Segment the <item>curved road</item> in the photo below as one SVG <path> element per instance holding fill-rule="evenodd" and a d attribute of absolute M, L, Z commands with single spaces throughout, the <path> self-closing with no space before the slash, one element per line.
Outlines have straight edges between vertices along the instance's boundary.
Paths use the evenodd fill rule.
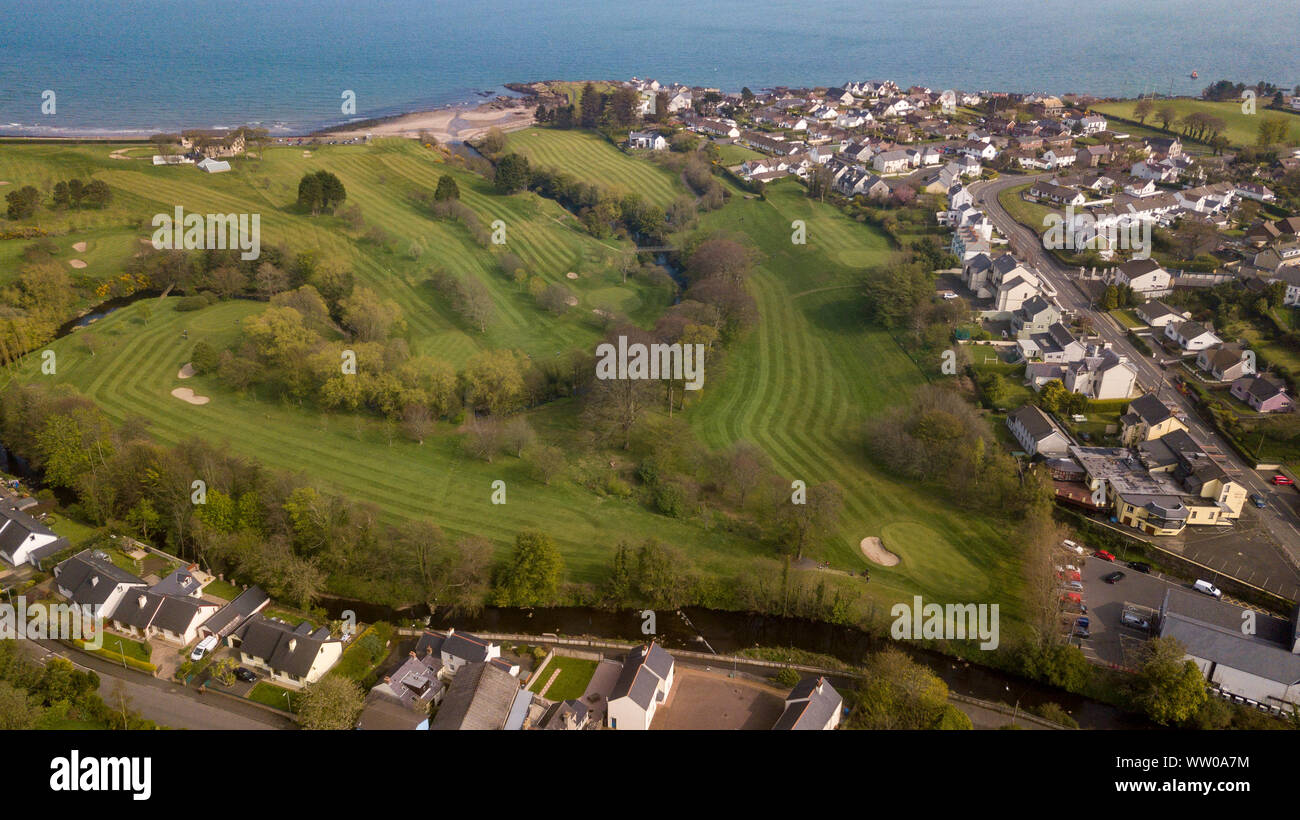
<path fill-rule="evenodd" d="M 1043 247 L 1039 233 L 1017 222 L 998 202 L 998 195 L 1008 189 L 1054 176 L 1050 174 L 1002 176 L 994 180 L 971 183 L 970 188 L 974 204 L 983 210 L 1000 233 L 1008 239 L 1017 258 L 1036 267 L 1056 290 L 1060 307 L 1067 312 L 1092 315 L 1094 332 L 1128 358 L 1137 371 L 1139 384 L 1146 390 L 1156 390 L 1163 401 L 1176 403 L 1185 413 L 1189 429 L 1200 443 L 1218 449 L 1218 459 L 1238 474 L 1232 476 L 1252 493 L 1265 499 L 1268 506 L 1257 513 L 1290 575 L 1280 584 L 1274 583 L 1267 586 L 1295 601 L 1300 582 L 1300 518 L 1292 503 L 1275 492 L 1271 484 L 1242 459 L 1213 429 L 1202 421 L 1190 399 L 1173 388 L 1170 374 L 1155 359 L 1140 354 L 1127 337 L 1126 332 L 1108 313 L 1092 311 L 1092 301 L 1074 278 L 1077 270 L 1064 265 Z M 1287 497 L 1296 496 L 1294 491 L 1286 490 Z"/>

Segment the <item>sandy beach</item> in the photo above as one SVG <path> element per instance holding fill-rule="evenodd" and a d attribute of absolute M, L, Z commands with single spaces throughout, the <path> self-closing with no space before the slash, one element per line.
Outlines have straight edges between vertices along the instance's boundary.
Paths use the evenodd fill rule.
<path fill-rule="evenodd" d="M 404 114 L 377 122 L 358 126 L 345 126 L 317 134 L 322 139 L 345 139 L 370 134 L 374 136 L 394 136 L 416 138 L 423 132 L 431 135 L 441 143 L 469 140 L 482 135 L 494 127 L 507 131 L 525 128 L 533 124 L 535 107 L 527 101 L 507 103 L 496 101 L 473 107 L 457 107 Z"/>

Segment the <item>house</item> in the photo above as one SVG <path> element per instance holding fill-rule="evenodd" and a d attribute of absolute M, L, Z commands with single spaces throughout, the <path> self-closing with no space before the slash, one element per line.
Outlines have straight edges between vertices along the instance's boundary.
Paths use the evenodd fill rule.
<path fill-rule="evenodd" d="M 1209 374 L 1216 381 L 1225 382 L 1237 380 L 1255 373 L 1253 356 L 1247 356 L 1239 344 L 1226 343 L 1214 347 L 1201 350 L 1197 358 L 1197 366 Z"/>
<path fill-rule="evenodd" d="M 222 160 L 216 160 L 209 157 L 197 163 L 196 167 L 208 173 L 216 173 L 227 172 L 231 170 L 229 162 Z"/>
<path fill-rule="evenodd" d="M 1294 402 L 1286 393 L 1285 385 L 1264 376 L 1251 375 L 1239 378 L 1232 383 L 1230 391 L 1233 396 L 1247 404 L 1258 413 L 1289 412 Z"/>
<path fill-rule="evenodd" d="M 983 162 L 987 162 L 996 158 L 998 154 L 997 148 L 989 142 L 977 140 L 969 140 L 957 149 L 960 154 L 974 158 Z"/>
<path fill-rule="evenodd" d="M 247 588 L 199 626 L 199 638 L 215 635 L 221 643 L 237 631 L 255 615 L 263 610 L 270 602 L 270 597 L 259 587 L 254 585 Z"/>
<path fill-rule="evenodd" d="M 1028 190 L 1029 195 L 1040 201 L 1044 200 L 1063 205 L 1076 206 L 1081 206 L 1087 201 L 1085 195 L 1071 188 L 1062 186 L 1050 181 L 1037 181 Z"/>
<path fill-rule="evenodd" d="M 963 283 L 981 299 L 993 298 L 993 313 L 1009 318 L 1027 300 L 1040 293 L 1041 281 L 1037 273 L 1016 261 L 1010 254 L 1002 254 L 995 259 L 990 259 L 987 252 L 979 252 L 964 261 L 962 276 Z M 970 228 L 962 228 L 954 236 L 954 247 L 958 235 Z"/>
<path fill-rule="evenodd" d="M 1052 419 L 1043 411 L 1035 405 L 1027 404 L 1007 415 L 1006 425 L 1029 456 L 1041 455 L 1047 458 L 1064 457 L 1068 452 L 1071 442 Z"/>
<path fill-rule="evenodd" d="M 129 591 L 113 609 L 110 616 L 115 630 L 147 640 L 155 637 L 178 646 L 185 646 L 197 639 L 199 626 L 219 610 L 219 604 L 190 597 L 165 594 L 151 588 Z"/>
<path fill-rule="evenodd" d="M 342 656 L 343 644 L 340 639 L 333 638 L 328 627 L 313 629 L 309 622 L 304 621 L 296 627 L 257 613 L 232 635 L 231 643 L 238 648 L 241 662 L 266 672 L 274 682 L 296 688 L 318 681 Z"/>
<path fill-rule="evenodd" d="M 428 729 L 430 708 L 441 702 L 447 688 L 438 676 L 440 662 L 433 656 L 420 657 L 413 650 L 399 667 L 370 690 L 357 728 L 378 730 Z"/>
<path fill-rule="evenodd" d="M 1221 344 L 1222 340 L 1202 324 L 1194 321 L 1180 322 L 1172 322 L 1165 326 L 1165 337 L 1174 342 L 1185 352 L 1194 352 Z"/>
<path fill-rule="evenodd" d="M 1270 202 L 1276 200 L 1276 196 L 1273 191 L 1260 183 L 1237 183 L 1233 188 L 1233 192 L 1238 198 L 1249 199 L 1260 202 Z"/>
<path fill-rule="evenodd" d="M 1049 326 L 1046 332 L 1031 335 L 1027 338 L 1018 339 L 1016 345 L 1018 351 L 1024 360 L 1036 360 L 1051 364 L 1067 364 L 1083 360 L 1087 352 L 1085 345 L 1076 339 L 1066 326 L 1058 321 Z"/>
<path fill-rule="evenodd" d="M 910 154 L 905 150 L 894 150 L 877 154 L 872 161 L 874 169 L 881 174 L 890 175 L 902 174 L 908 172 L 912 167 Z"/>
<path fill-rule="evenodd" d="M 1148 393 L 1129 402 L 1127 412 L 1120 417 L 1121 429 L 1121 439 L 1128 447 L 1144 441 L 1158 439 L 1175 430 L 1187 431 L 1187 427 L 1182 421 L 1175 417 L 1168 407 L 1160 401 L 1156 393 Z"/>
<path fill-rule="evenodd" d="M 1120 265 L 1114 270 L 1114 281 L 1118 284 L 1126 285 L 1136 293 L 1148 298 L 1165 295 L 1171 292 L 1171 275 L 1153 259 L 1131 260 Z"/>
<path fill-rule="evenodd" d="M 59 536 L 47 527 L 11 504 L 0 504 L 0 557 L 13 566 L 28 564 L 39 569 L 43 560 L 69 547 L 67 540 Z"/>
<path fill-rule="evenodd" d="M 848 196 L 863 196 L 870 199 L 881 199 L 888 196 L 891 192 L 890 188 L 881 178 L 860 167 L 846 167 L 834 175 L 832 179 L 832 188 Z"/>
<path fill-rule="evenodd" d="M 628 147 L 634 149 L 665 150 L 668 146 L 668 142 L 662 135 L 656 132 L 638 131 L 630 131 L 628 139 Z"/>
<path fill-rule="evenodd" d="M 1177 191 L 1174 195 L 1180 206 L 1185 210 L 1203 214 L 1214 215 L 1231 211 L 1237 201 L 1232 183 L 1223 182 Z"/>
<path fill-rule="evenodd" d="M 89 550 L 83 550 L 55 566 L 53 570 L 55 587 L 60 595 L 79 607 L 91 607 L 93 611 L 103 616 L 108 616 L 128 592 L 145 590 L 148 585 L 135 575 L 118 567 L 109 560 L 106 554 Z"/>
<path fill-rule="evenodd" d="M 794 687 L 786 698 L 784 711 L 774 726 L 774 730 L 834 730 L 839 726 L 843 711 L 843 699 L 825 678 L 819 676 L 804 678 Z"/>
<path fill-rule="evenodd" d="M 187 152 L 209 158 L 232 157 L 244 152 L 245 148 L 245 137 L 242 129 L 231 131 L 218 129 L 214 130 L 187 130 L 181 134 L 181 147 Z"/>
<path fill-rule="evenodd" d="M 464 665 L 448 687 L 442 702 L 429 726 L 430 730 L 502 730 L 506 728 L 517 700 L 522 697 L 531 700 L 531 694 L 521 687 L 519 680 L 496 665 L 489 663 L 473 662 Z"/>
<path fill-rule="evenodd" d="M 1076 166 L 1094 168 L 1109 161 L 1112 153 L 1110 147 L 1106 145 L 1083 146 L 1076 150 Z"/>
<path fill-rule="evenodd" d="M 1081 360 L 1065 365 L 1062 381 L 1067 390 L 1097 400 L 1122 399 L 1130 397 L 1136 385 L 1137 377 L 1136 370 L 1123 355 L 1117 353 L 1109 347 L 1098 349 L 1091 349 Z"/>
<path fill-rule="evenodd" d="M 656 643 L 652 642 L 631 651 L 624 663 L 622 672 L 608 696 L 606 717 L 609 728 L 621 730 L 648 730 L 657 709 L 669 696 L 674 678 L 674 661 L 670 654 Z"/>
<path fill-rule="evenodd" d="M 437 655 L 445 677 L 455 676 L 462 666 L 471 663 L 487 663 L 500 668 L 508 674 L 517 675 L 520 667 L 502 658 L 500 646 L 473 635 L 450 628 L 445 633 L 431 632 L 424 632 L 416 643 L 415 652 L 422 657 L 428 655 Z"/>
<path fill-rule="evenodd" d="M 1151 300 L 1135 307 L 1134 311 L 1138 318 L 1148 326 L 1154 328 L 1162 328 L 1173 322 L 1180 322 L 1190 318 L 1190 314 L 1176 309 L 1158 300 Z"/>
<path fill-rule="evenodd" d="M 1011 324 L 1012 329 L 1017 338 L 1029 338 L 1036 334 L 1046 333 L 1051 326 L 1059 322 L 1061 314 L 1058 308 L 1041 295 L 1036 295 L 1023 303 L 1012 315 Z"/>
<path fill-rule="evenodd" d="M 733 124 L 720 120 L 705 118 L 701 118 L 695 123 L 694 130 L 718 136 L 729 138 L 735 138 L 740 136 L 740 130 Z"/>
<path fill-rule="evenodd" d="M 1212 689 L 1222 697 L 1248 705 L 1291 714 L 1300 704 L 1300 635 L 1297 631 L 1295 613 L 1290 621 L 1245 609 L 1204 595 L 1171 587 L 1166 592 L 1159 610 L 1158 633 L 1160 637 L 1174 639 L 1184 648 L 1185 657 L 1196 665 Z M 1242 625 L 1248 622 L 1255 627 L 1247 632 Z"/>
<path fill-rule="evenodd" d="M 1108 122 L 1105 117 L 1095 114 L 1089 114 L 1077 120 L 1073 124 L 1079 131 L 1082 135 L 1089 136 L 1106 131 L 1108 127 Z"/>

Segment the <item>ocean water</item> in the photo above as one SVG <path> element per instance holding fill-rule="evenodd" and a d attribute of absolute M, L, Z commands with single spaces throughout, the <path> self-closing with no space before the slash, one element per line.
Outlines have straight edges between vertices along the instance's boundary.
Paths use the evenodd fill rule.
<path fill-rule="evenodd" d="M 608 0 L 496 0 L 490 3 L 437 0 L 230 0 L 212 5 L 147 0 L 0 0 L 0 133 L 61 135 L 136 133 L 257 123 L 284 134 L 347 121 L 341 94 L 356 92 L 356 119 L 470 101 L 511 81 L 648 77 L 723 88 L 837 84 L 853 79 L 879 79 L 944 88 L 1134 95 L 1145 92 L 1194 94 L 1218 77 L 1247 82 L 1266 80 L 1291 88 L 1300 82 L 1300 0 L 1248 4 L 1235 0 L 667 0 L 627 4 Z M 42 92 L 55 91 L 55 114 L 42 114 Z"/>

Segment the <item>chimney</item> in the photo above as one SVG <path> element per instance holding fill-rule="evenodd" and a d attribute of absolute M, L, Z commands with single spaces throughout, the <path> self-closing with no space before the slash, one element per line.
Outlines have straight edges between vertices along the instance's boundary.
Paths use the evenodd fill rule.
<path fill-rule="evenodd" d="M 137 599 L 139 608 L 145 608 L 147 601 L 147 596 L 144 594 L 140 594 Z"/>
<path fill-rule="evenodd" d="M 96 586 L 99 582 L 100 578 L 97 574 L 91 578 L 91 584 L 92 588 Z"/>
<path fill-rule="evenodd" d="M 289 651 L 292 652 L 296 651 L 297 641 L 296 637 L 289 640 L 288 647 Z"/>
<path fill-rule="evenodd" d="M 413 650 L 408 653 L 410 658 L 417 658 L 417 653 Z"/>

